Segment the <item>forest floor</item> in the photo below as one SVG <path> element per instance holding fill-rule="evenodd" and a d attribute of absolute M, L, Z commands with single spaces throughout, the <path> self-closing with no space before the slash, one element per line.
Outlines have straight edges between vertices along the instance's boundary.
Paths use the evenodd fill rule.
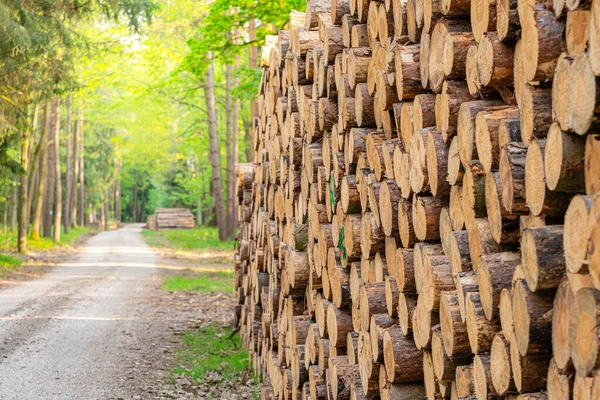
<path fill-rule="evenodd" d="M 224 264 L 218 263 L 209 268 L 194 266 L 187 260 L 162 257 L 145 243 L 140 233 L 141 225 L 129 225 L 119 230 L 99 233 L 75 250 L 26 264 L 0 279 L 0 399 L 70 399 L 77 398 L 93 400 L 141 399 L 239 399 L 256 397 L 256 380 L 249 370 L 245 353 L 239 344 L 239 336 L 229 337 L 232 314 L 231 274 L 225 271 Z"/>

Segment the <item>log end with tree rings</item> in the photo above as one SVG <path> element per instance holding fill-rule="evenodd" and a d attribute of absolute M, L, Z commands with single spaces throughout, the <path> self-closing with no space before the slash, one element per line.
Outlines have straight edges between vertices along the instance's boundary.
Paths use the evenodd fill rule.
<path fill-rule="evenodd" d="M 534 215 L 539 215 L 543 209 L 547 190 L 545 182 L 544 161 L 542 150 L 538 141 L 532 141 L 528 148 L 527 153 L 525 172 L 525 197 L 527 205 Z"/>
<path fill-rule="evenodd" d="M 599 366 L 600 362 L 600 357 L 599 353 L 600 345 L 599 341 L 600 335 L 600 291 L 593 288 L 582 288 L 575 296 L 574 300 L 575 304 L 572 310 L 576 313 L 570 316 L 572 322 L 570 344 L 571 356 L 573 363 L 578 375 L 584 377 L 589 376 L 591 372 Z"/>
<path fill-rule="evenodd" d="M 569 119 L 569 109 L 570 105 L 569 94 L 569 88 L 571 84 L 572 74 L 571 74 L 573 58 L 566 53 L 562 53 L 559 58 L 556 67 L 553 79 L 552 88 L 552 98 L 553 116 L 563 130 L 567 130 L 570 124 Z"/>
<path fill-rule="evenodd" d="M 513 68 L 513 74 L 514 92 L 516 101 L 519 106 L 521 105 L 521 97 L 523 93 L 523 89 L 527 82 L 524 76 L 524 69 L 523 60 L 525 51 L 523 42 L 520 38 L 515 45 L 514 51 Z"/>
<path fill-rule="evenodd" d="M 570 337 L 569 332 L 570 320 L 570 316 L 569 312 L 574 303 L 574 298 L 568 280 L 565 279 L 559 286 L 553 302 L 552 329 L 552 350 L 554 363 L 556 369 L 566 373 L 570 363 Z"/>
<path fill-rule="evenodd" d="M 491 358 L 489 354 L 477 354 L 473 360 L 473 380 L 476 398 L 481 399 L 486 399 L 490 396 L 494 396 L 494 391 L 491 372 Z"/>
<path fill-rule="evenodd" d="M 514 25 L 519 21 L 515 21 L 515 17 L 516 9 L 517 2 L 513 0 L 497 0 L 496 3 L 496 31 L 498 35 L 499 40 L 511 39 L 511 35 Z"/>
<path fill-rule="evenodd" d="M 471 96 L 477 96 L 481 89 L 482 85 L 479 77 L 478 66 L 478 46 L 476 42 L 471 43 L 467 53 L 466 66 L 465 64 L 466 72 L 466 80 L 468 89 Z"/>
<path fill-rule="evenodd" d="M 509 342 L 502 333 L 497 333 L 494 337 L 490 352 L 490 367 L 491 379 L 494 391 L 497 395 L 502 396 L 506 395 L 510 391 L 515 390 L 514 384 L 512 378 L 510 356 L 510 347 Z"/>
<path fill-rule="evenodd" d="M 400 191 L 392 181 L 389 182 L 383 181 L 380 186 L 379 195 L 379 208 L 381 224 L 383 231 L 386 236 L 390 236 L 394 230 L 394 228 L 398 228 L 396 214 L 398 207 L 398 203 L 401 199 Z"/>
<path fill-rule="evenodd" d="M 428 69 L 429 73 L 428 77 L 429 85 L 434 92 L 438 92 L 440 91 L 445 78 L 445 70 L 444 63 L 446 40 L 448 32 L 447 26 L 443 23 L 437 23 L 432 31 L 429 46 Z M 451 51 L 452 46 L 450 45 L 448 51 Z"/>
<path fill-rule="evenodd" d="M 421 84 L 423 89 L 427 89 L 429 85 L 429 74 L 430 44 L 431 39 L 431 35 L 425 31 L 422 31 L 420 43 L 420 57 L 419 62 L 420 74 L 420 78 Z"/>
<path fill-rule="evenodd" d="M 458 137 L 452 137 L 448 151 L 448 159 L 447 172 L 448 176 L 447 180 L 451 185 L 455 186 L 462 181 L 463 173 L 464 170 L 461 161 L 459 151 L 460 145 Z"/>
<path fill-rule="evenodd" d="M 472 30 L 475 41 L 480 42 L 482 37 L 484 36 L 484 33 L 490 30 L 490 4 L 495 10 L 495 1 L 492 5 L 490 1 L 480 0 L 472 0 L 471 3 L 470 17 L 471 25 Z"/>
<path fill-rule="evenodd" d="M 576 133 L 580 135 L 584 134 L 593 126 L 598 126 L 598 118 L 596 114 L 596 105 L 599 94 L 598 91 L 598 84 L 587 55 L 584 53 L 574 58 L 571 67 L 571 72 L 568 101 L 569 101 L 569 114 L 568 121 L 571 129 Z"/>
<path fill-rule="evenodd" d="M 588 134 L 586 139 L 585 156 L 584 154 L 585 164 L 585 171 L 586 193 L 589 195 L 593 195 L 600 192 L 600 135 Z"/>
<path fill-rule="evenodd" d="M 569 400 L 571 398 L 571 390 L 573 382 L 573 378 L 571 374 L 568 375 L 560 372 L 556 365 L 554 357 L 550 362 L 549 369 L 548 367 L 547 386 L 548 398 L 553 399 Z"/>
<path fill-rule="evenodd" d="M 570 193 L 582 192 L 585 191 L 584 159 L 585 145 L 585 138 L 562 131 L 558 123 L 553 123 L 549 130 L 547 138 L 547 143 L 544 152 L 544 166 L 547 189 Z"/>
<path fill-rule="evenodd" d="M 597 2 L 592 2 L 591 9 L 589 40 L 588 52 L 592 69 L 596 75 L 600 75 L 600 25 L 599 27 L 600 19 L 600 4 Z"/>

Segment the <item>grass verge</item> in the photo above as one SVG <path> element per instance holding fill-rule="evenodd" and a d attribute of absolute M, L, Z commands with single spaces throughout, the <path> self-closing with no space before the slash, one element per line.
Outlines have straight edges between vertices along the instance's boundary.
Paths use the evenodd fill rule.
<path fill-rule="evenodd" d="M 150 246 L 164 250 L 176 256 L 200 262 L 206 264 L 228 264 L 233 262 L 235 240 L 221 242 L 218 237 L 218 229 L 213 227 L 199 227 L 192 229 L 182 229 L 158 231 L 148 230 L 142 231 L 142 235 L 146 241 Z"/>
<path fill-rule="evenodd" d="M 151 246 L 158 247 L 168 247 L 183 250 L 187 250 L 208 251 L 213 250 L 230 251 L 234 250 L 235 240 L 221 242 L 218 237 L 218 232 L 217 228 L 209 227 L 199 227 L 192 229 L 181 229 L 160 231 L 144 230 L 142 234 Z"/>
<path fill-rule="evenodd" d="M 217 324 L 211 324 L 197 330 L 186 332 L 183 337 L 184 347 L 176 355 L 177 365 L 173 372 L 177 374 L 185 375 L 196 381 L 203 381 L 209 372 L 217 374 L 219 378 L 228 380 L 250 372 L 248 354 L 242 347 L 239 335 L 235 335 L 230 338 L 231 329 L 223 327 Z"/>
<path fill-rule="evenodd" d="M 7 271 L 18 267 L 22 264 L 22 260 L 18 259 L 18 258 L 6 255 L 0 254 L 0 270 L 4 270 Z"/>
<path fill-rule="evenodd" d="M 33 251 L 46 250 L 56 247 L 69 246 L 73 246 L 79 238 L 83 235 L 94 231 L 94 229 L 86 227 L 79 227 L 75 228 L 71 228 L 68 234 L 61 232 L 61 241 L 57 244 L 53 242 L 52 238 L 42 238 L 37 241 L 32 240 L 28 237 L 27 244 L 28 249 Z M 16 249 L 17 241 L 17 231 L 0 232 L 0 251 L 13 251 Z"/>
<path fill-rule="evenodd" d="M 173 276 L 166 278 L 163 284 L 163 290 L 171 292 L 180 291 L 196 291 L 214 293 L 231 293 L 233 289 L 233 285 L 234 273 L 227 271 L 219 271 L 217 272 L 204 272 L 198 273 L 193 276 Z"/>

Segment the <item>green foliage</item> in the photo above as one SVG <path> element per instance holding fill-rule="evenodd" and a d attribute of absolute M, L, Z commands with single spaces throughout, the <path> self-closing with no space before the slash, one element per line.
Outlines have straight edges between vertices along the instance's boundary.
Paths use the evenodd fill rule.
<path fill-rule="evenodd" d="M 289 18 L 289 13 L 291 9 L 303 10 L 306 4 L 305 0 L 214 0 L 210 5 L 208 12 L 196 35 L 188 41 L 190 51 L 183 65 L 183 69 L 197 76 L 202 76 L 207 64 L 206 58 L 211 51 L 217 57 L 230 63 L 233 56 L 239 53 L 246 45 L 262 43 L 264 36 L 284 27 Z M 257 41 L 249 41 L 244 34 L 247 30 L 247 25 L 252 19 L 257 21 L 256 33 Z"/>
<path fill-rule="evenodd" d="M 239 335 L 230 338 L 231 329 L 222 327 L 216 324 L 211 324 L 200 329 L 186 332 L 183 338 L 185 347 L 176 354 L 178 366 L 173 373 L 187 376 L 195 380 L 203 381 L 208 372 L 216 372 L 224 378 L 229 379 L 244 372 L 249 374 L 250 368 L 247 351 L 242 348 Z"/>
<path fill-rule="evenodd" d="M 141 233 L 151 246 L 158 247 L 167 247 L 178 250 L 196 250 L 200 252 L 205 252 L 213 250 L 224 251 L 229 250 L 233 250 L 235 245 L 235 240 L 219 242 L 218 231 L 215 227 L 199 227 L 192 229 L 183 229 L 159 231 L 145 230 Z"/>
<path fill-rule="evenodd" d="M 53 242 L 52 238 L 45 238 L 43 237 L 39 240 L 28 240 L 28 248 L 32 251 L 47 250 L 59 247 L 68 246 L 72 246 L 84 235 L 94 232 L 94 229 L 85 227 L 70 228 L 69 234 L 65 234 L 63 229 L 61 232 L 61 240 L 58 244 Z M 15 249 L 17 240 L 17 231 L 9 231 L 5 233 L 0 233 L 0 251 L 10 251 Z"/>
<path fill-rule="evenodd" d="M 233 283 L 234 273 L 231 271 L 215 271 L 213 272 L 200 272 L 191 277 L 187 276 L 173 276 L 166 279 L 163 283 L 163 290 L 171 292 L 182 291 L 195 291 L 215 293 L 231 293 L 233 290 Z"/>
<path fill-rule="evenodd" d="M 0 269 L 4 270 L 8 270 L 13 269 L 18 267 L 22 264 L 22 260 L 12 256 L 0 254 Z"/>

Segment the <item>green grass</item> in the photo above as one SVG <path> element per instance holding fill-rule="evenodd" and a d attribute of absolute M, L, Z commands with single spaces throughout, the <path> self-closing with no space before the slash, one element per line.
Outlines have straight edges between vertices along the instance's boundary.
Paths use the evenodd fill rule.
<path fill-rule="evenodd" d="M 242 347 L 239 335 L 235 335 L 230 340 L 231 329 L 222 327 L 217 324 L 210 324 L 198 330 L 188 331 L 183 336 L 184 347 L 178 351 L 175 358 L 177 365 L 173 372 L 179 375 L 185 375 L 196 381 L 202 381 L 208 372 L 214 372 L 226 379 L 231 379 L 245 372 L 250 374 L 248 354 Z"/>
<path fill-rule="evenodd" d="M 233 251 L 235 242 L 234 240 L 220 242 L 218 235 L 218 229 L 213 227 L 200 227 L 192 229 L 185 229 L 158 231 L 146 230 L 142 232 L 143 237 L 147 240 L 148 244 L 154 247 L 167 247 L 179 250 L 192 250 L 207 251 L 212 250 L 229 251 Z"/>
<path fill-rule="evenodd" d="M 215 293 L 231 293 L 233 289 L 233 284 L 234 272 L 220 271 L 218 272 L 203 272 L 195 274 L 193 277 L 183 276 L 174 276 L 166 278 L 163 284 L 163 289 L 170 292 L 183 291 L 195 291 Z"/>
<path fill-rule="evenodd" d="M 4 270 L 8 270 L 13 269 L 18 267 L 22 264 L 22 260 L 19 259 L 11 256 L 0 254 L 0 269 Z"/>
<path fill-rule="evenodd" d="M 69 234 L 65 234 L 62 231 L 60 244 L 55 244 L 51 238 L 42 238 L 38 241 L 35 241 L 28 238 L 27 243 L 28 249 L 33 251 L 44 250 L 48 250 L 54 247 L 68 246 L 72 246 L 83 234 L 94 231 L 94 229 L 85 227 L 79 227 L 75 228 L 71 228 Z M 17 241 L 17 231 L 9 231 L 5 233 L 0 232 L 0 251 L 13 251 L 16 249 Z"/>

